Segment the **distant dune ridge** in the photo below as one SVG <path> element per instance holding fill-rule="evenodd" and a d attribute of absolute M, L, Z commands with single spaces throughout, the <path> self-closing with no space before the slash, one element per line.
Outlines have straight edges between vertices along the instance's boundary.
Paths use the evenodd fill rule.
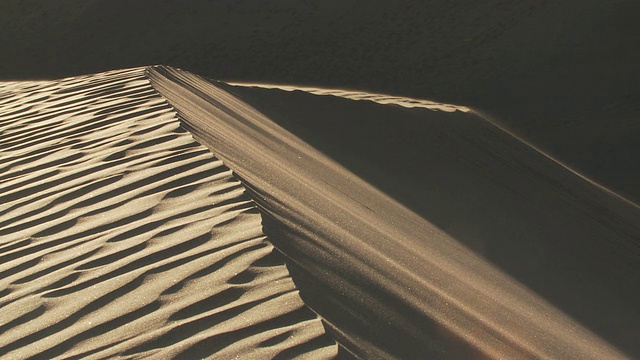
<path fill-rule="evenodd" d="M 304 306 L 285 266 L 261 231 L 261 218 L 255 206 L 231 171 L 181 128 L 173 110 L 151 86 L 143 68 L 44 82 L 2 83 L 0 91 L 0 359 L 64 359 L 133 358 L 252 358 L 291 357 L 332 358 L 338 350 L 335 341 L 327 336 L 317 315 Z"/>
<path fill-rule="evenodd" d="M 615 359 L 638 355 L 640 255 L 640 209 L 636 205 L 598 187 L 519 141 L 463 106 L 353 91 L 214 82 L 176 68 L 153 66 L 52 81 L 0 83 L 0 345 L 0 354 L 10 358 L 90 358 L 121 357 L 194 358 L 328 358 L 336 356 L 366 358 L 538 358 Z M 361 126 L 372 128 L 370 140 L 358 136 Z M 425 153 L 418 164 L 411 154 Z"/>
<path fill-rule="evenodd" d="M 288 91 L 301 91 L 316 95 L 323 95 L 339 97 L 354 100 L 367 100 L 386 105 L 391 104 L 409 108 L 423 108 L 433 110 L 448 112 L 456 112 L 454 111 L 468 112 L 471 110 L 467 107 L 440 103 L 427 100 L 379 94 L 350 90 L 330 89 L 298 86 L 263 84 L 245 83 L 239 83 L 229 82 L 228 84 L 234 86 L 252 87 L 256 88 L 273 89 Z"/>

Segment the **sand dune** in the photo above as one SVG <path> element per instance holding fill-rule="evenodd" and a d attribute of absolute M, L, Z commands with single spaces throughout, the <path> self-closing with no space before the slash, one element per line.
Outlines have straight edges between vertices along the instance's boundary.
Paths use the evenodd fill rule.
<path fill-rule="evenodd" d="M 408 108 L 423 108 L 433 110 L 448 112 L 456 112 L 454 111 L 468 112 L 471 110 L 467 107 L 456 105 L 440 103 L 428 100 L 403 97 L 350 90 L 319 88 L 299 86 L 281 85 L 264 84 L 228 82 L 229 85 L 235 86 L 250 87 L 268 89 L 275 89 L 287 91 L 300 91 L 312 94 L 340 97 L 353 100 L 364 100 L 386 105 L 396 105 Z"/>
<path fill-rule="evenodd" d="M 356 0 L 301 1 L 261 0 L 230 7 L 227 1 L 191 0 L 187 6 L 183 2 L 142 0 L 124 3 L 90 0 L 82 2 L 82 6 L 61 6 L 56 2 L 25 3 L 21 1 L 5 0 L 0 15 L 3 30 L 0 34 L 0 47 L 6 55 L 0 63 L 0 80 L 55 78 L 148 64 L 174 64 L 208 78 L 232 81 L 302 85 L 342 89 L 349 88 L 463 105 L 488 113 L 511 131 L 594 180 L 640 204 L 640 194 L 640 102 L 640 46 L 635 46 L 640 28 L 640 2 L 632 0 L 528 1 L 491 1 L 439 0 L 398 2 L 369 0 L 365 8 Z"/>
<path fill-rule="evenodd" d="M 637 344 L 639 329 L 640 210 L 638 206 L 574 173 L 465 107 L 422 100 L 353 91 L 212 82 L 185 71 L 162 66 L 115 71 L 54 81 L 0 83 L 0 356 L 10 358 L 236 358 L 328 358 L 332 357 L 387 358 L 544 358 L 617 359 L 640 354 Z M 364 126 L 370 136 L 359 136 Z"/>
<path fill-rule="evenodd" d="M 148 82 L 143 67 L 57 81 L 0 83 L 0 358 L 15 359 L 173 358 L 294 358 L 331 358 L 338 352 L 336 342 L 327 336 L 318 316 L 304 305 L 283 261 L 262 233 L 261 218 L 254 204 L 232 172 L 182 128 L 173 110 Z"/>
<path fill-rule="evenodd" d="M 640 212 L 636 206 L 596 187 L 473 113 L 455 112 L 442 117 L 428 109 L 398 109 L 373 103 L 294 92 L 214 84 L 192 74 L 171 68 L 157 67 L 150 69 L 151 81 L 176 109 L 186 128 L 234 170 L 264 213 L 265 232 L 275 235 L 275 245 L 286 255 L 305 302 L 325 319 L 333 334 L 348 350 L 363 358 L 387 357 L 500 358 L 625 358 L 616 345 L 631 353 L 637 352 L 638 316 L 638 245 Z M 312 144 L 348 164 L 385 192 L 380 191 L 271 120 L 305 131 Z M 402 134 L 389 134 L 390 125 L 373 139 L 358 139 L 358 129 L 386 121 L 395 121 Z M 423 152 L 422 165 L 405 156 L 410 147 Z M 419 215 L 392 199 L 388 193 L 414 207 Z M 324 134 L 313 133 L 316 122 L 323 122 Z M 341 152 L 340 144 L 351 143 L 352 153 Z"/>

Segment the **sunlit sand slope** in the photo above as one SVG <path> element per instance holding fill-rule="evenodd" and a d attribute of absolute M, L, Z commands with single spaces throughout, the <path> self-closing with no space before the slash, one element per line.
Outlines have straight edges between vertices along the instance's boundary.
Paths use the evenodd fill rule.
<path fill-rule="evenodd" d="M 0 83 L 0 359 L 64 359 L 131 358 L 272 358 L 330 358 L 338 352 L 336 342 L 327 336 L 317 315 L 304 306 L 282 260 L 262 232 L 261 217 L 242 185 L 226 167 L 181 127 L 173 110 L 151 86 L 143 69 L 132 69 L 46 82 Z"/>
<path fill-rule="evenodd" d="M 457 111 L 434 118 L 430 109 L 407 109 L 326 96 L 321 105 L 311 109 L 303 97 L 276 97 L 278 90 L 262 90 L 264 103 L 281 102 L 270 115 L 290 119 L 293 129 L 308 121 L 359 121 L 349 142 L 359 143 L 360 129 L 380 123 L 379 113 L 398 119 L 397 126 L 388 125 L 369 150 L 386 160 L 385 178 L 403 177 L 424 166 L 413 159 L 391 156 L 398 151 L 385 145 L 394 128 L 404 128 L 408 116 L 423 119 L 430 125 L 423 138 L 399 137 L 397 146 L 428 147 L 419 158 L 427 164 L 421 179 L 405 187 L 405 192 L 432 196 L 437 202 L 425 204 L 431 211 L 419 216 L 280 126 L 251 105 L 251 91 L 238 92 L 248 97 L 237 96 L 228 85 L 213 83 L 185 71 L 164 67 L 150 68 L 151 82 L 176 110 L 190 132 L 225 162 L 246 186 L 264 214 L 265 232 L 277 235 L 273 242 L 290 260 L 292 274 L 306 303 L 323 317 L 337 340 L 353 353 L 364 358 L 472 358 L 485 357 L 505 359 L 541 358 L 612 359 L 625 357 L 619 350 L 556 307 L 554 302 L 597 305 L 589 310 L 602 312 L 605 321 L 612 303 L 630 312 L 627 319 L 615 315 L 608 318 L 633 330 L 635 317 L 631 302 L 639 297 L 633 287 L 638 274 L 638 225 L 633 221 L 640 218 L 637 207 L 602 191 L 474 114 Z M 487 257 L 479 255 L 455 240 L 473 238 L 476 228 L 478 241 L 487 241 Z M 324 124 L 331 144 L 343 140 L 341 129 Z M 439 212 L 450 217 L 448 233 L 425 215 L 436 218 Z M 351 112 L 348 105 L 354 103 L 375 107 Z M 616 329 L 618 338 L 633 339 L 633 335 Z M 462 221 L 457 231 L 454 224 L 456 218 Z"/>

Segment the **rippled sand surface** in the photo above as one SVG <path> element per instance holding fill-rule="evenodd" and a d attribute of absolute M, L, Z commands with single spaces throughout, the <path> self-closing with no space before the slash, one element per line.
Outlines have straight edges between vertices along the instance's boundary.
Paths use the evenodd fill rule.
<path fill-rule="evenodd" d="M 0 358 L 14 359 L 167 358 L 331 358 L 337 351 L 336 342 L 327 336 L 319 317 L 304 305 L 284 263 L 262 231 L 261 219 L 256 206 L 232 172 L 182 128 L 173 110 L 151 85 L 143 67 L 53 81 L 0 83 Z"/>

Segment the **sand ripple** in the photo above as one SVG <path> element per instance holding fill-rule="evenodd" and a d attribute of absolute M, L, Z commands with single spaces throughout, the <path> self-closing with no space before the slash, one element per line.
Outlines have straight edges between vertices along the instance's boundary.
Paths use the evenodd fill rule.
<path fill-rule="evenodd" d="M 164 99 L 150 86 L 143 69 L 131 69 L 55 81 L 0 83 L 0 358 L 93 358 L 150 356 L 160 358 L 236 358 L 305 357 L 326 358 L 335 355 L 338 346 L 327 336 L 317 315 L 304 306 L 284 264 L 262 232 L 260 213 L 232 172 L 180 127 L 179 121 Z"/>

